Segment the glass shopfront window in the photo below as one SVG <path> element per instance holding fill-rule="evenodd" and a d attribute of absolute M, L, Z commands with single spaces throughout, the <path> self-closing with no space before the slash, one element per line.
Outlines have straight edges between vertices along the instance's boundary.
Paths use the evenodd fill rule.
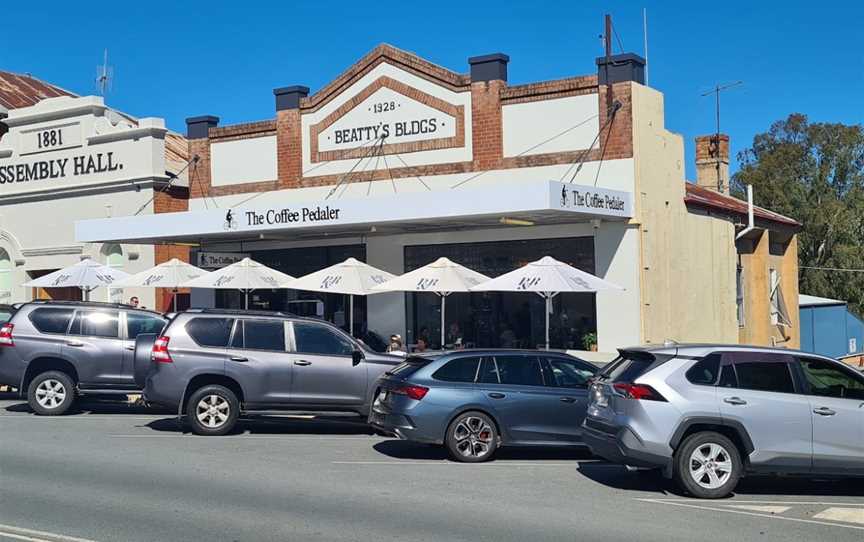
<path fill-rule="evenodd" d="M 249 309 L 283 311 L 303 316 L 316 316 L 334 323 L 347 331 L 349 324 L 349 296 L 340 294 L 312 292 L 292 290 L 257 290 L 250 293 Z M 253 260 L 294 277 L 299 277 L 322 269 L 341 262 L 350 257 L 365 261 L 365 245 L 348 245 L 344 246 L 333 246 L 253 251 L 250 256 Z M 216 290 L 216 307 L 243 309 L 244 297 L 242 292 L 233 290 Z M 366 299 L 362 296 L 354 296 L 354 321 L 355 335 L 362 337 L 366 330 Z"/>
<path fill-rule="evenodd" d="M 460 343 L 466 347 L 537 348 L 545 342 L 545 301 L 538 294 L 517 292 L 485 292 L 481 293 L 454 293 L 447 297 L 445 346 L 451 348 Z M 548 255 L 589 273 L 595 274 L 594 237 L 571 238 L 411 246 L 405 247 L 405 272 L 412 271 L 443 256 L 492 278 L 518 268 L 527 263 Z M 582 350 L 586 335 L 596 334 L 596 306 L 594 293 L 561 293 L 553 299 L 553 312 L 550 316 L 550 347 Z M 432 293 L 413 293 L 407 295 L 407 315 L 408 343 L 413 344 L 422 336 L 434 348 L 440 348 L 440 298 Z"/>

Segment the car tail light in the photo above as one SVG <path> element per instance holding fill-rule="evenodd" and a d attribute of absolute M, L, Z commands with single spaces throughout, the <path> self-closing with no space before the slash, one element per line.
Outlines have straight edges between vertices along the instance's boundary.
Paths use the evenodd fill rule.
<path fill-rule="evenodd" d="M 417 400 L 422 400 L 430 389 L 422 386 L 411 385 L 407 385 L 394 389 L 390 392 L 399 395 L 405 395 L 412 399 Z"/>
<path fill-rule="evenodd" d="M 170 340 L 168 336 L 161 336 L 156 339 L 152 349 L 151 358 L 154 362 L 163 363 L 173 363 L 173 360 L 168 349 L 168 345 Z"/>
<path fill-rule="evenodd" d="M 613 385 L 614 389 L 624 396 L 631 399 L 652 401 L 667 402 L 667 400 L 659 393 L 650 386 L 642 384 L 624 383 L 615 383 Z"/>
<path fill-rule="evenodd" d="M 10 323 L 4 323 L 0 329 L 0 346 L 14 346 L 13 334 L 14 324 Z"/>

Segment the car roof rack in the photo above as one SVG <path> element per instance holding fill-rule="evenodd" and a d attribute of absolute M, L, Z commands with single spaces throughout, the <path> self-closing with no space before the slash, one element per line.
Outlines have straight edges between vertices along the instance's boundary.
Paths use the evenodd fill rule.
<path fill-rule="evenodd" d="M 200 308 L 194 308 L 183 311 L 188 313 L 211 314 L 242 316 L 271 316 L 291 318 L 297 318 L 297 315 L 288 312 L 278 311 L 256 310 L 232 309 Z"/>
<path fill-rule="evenodd" d="M 127 309 L 148 310 L 146 309 L 140 309 L 131 305 L 119 303 L 92 301 L 81 301 L 59 300 L 35 300 L 28 302 L 34 304 L 41 304 L 79 306 L 106 308 Z"/>

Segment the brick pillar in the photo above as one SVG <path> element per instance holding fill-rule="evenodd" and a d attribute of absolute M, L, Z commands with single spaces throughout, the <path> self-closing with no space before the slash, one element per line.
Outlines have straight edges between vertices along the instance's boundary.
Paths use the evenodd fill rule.
<path fill-rule="evenodd" d="M 276 101 L 277 165 L 279 187 L 284 188 L 295 188 L 301 186 L 302 176 L 302 138 L 300 104 L 302 99 L 308 96 L 309 88 L 302 85 L 273 89 Z"/>
<path fill-rule="evenodd" d="M 598 93 L 599 107 L 599 125 L 601 129 L 598 154 L 605 146 L 604 160 L 631 158 L 634 154 L 634 144 L 632 98 L 632 87 L 630 82 L 620 82 L 609 86 L 600 84 Z M 606 125 L 616 103 L 620 103 L 620 107 L 615 113 L 615 117 L 610 126 Z"/>
<path fill-rule="evenodd" d="M 209 129 L 218 125 L 219 119 L 213 116 L 201 116 L 186 119 L 187 127 L 187 137 L 189 148 L 189 158 L 193 161 L 188 171 L 190 195 L 191 198 L 201 198 L 211 189 L 210 150 Z"/>
<path fill-rule="evenodd" d="M 474 169 L 484 170 L 499 167 L 503 159 L 503 134 L 501 100 L 501 92 L 507 85 L 507 66 L 509 56 L 499 53 L 469 58 L 471 69 L 472 129 L 473 163 Z"/>

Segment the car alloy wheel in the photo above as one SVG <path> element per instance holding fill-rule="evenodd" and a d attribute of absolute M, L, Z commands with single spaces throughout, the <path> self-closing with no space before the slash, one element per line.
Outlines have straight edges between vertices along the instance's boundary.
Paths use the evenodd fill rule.
<path fill-rule="evenodd" d="M 732 474 L 732 460 L 728 451 L 722 446 L 711 441 L 695 448 L 689 457 L 689 473 L 693 480 L 701 487 L 711 490 L 715 490 L 725 485 Z"/>
<path fill-rule="evenodd" d="M 62 382 L 54 379 L 46 379 L 39 383 L 35 391 L 36 400 L 38 404 L 47 410 L 52 410 L 57 408 L 62 405 L 68 393 L 67 389 Z"/>
<path fill-rule="evenodd" d="M 203 397 L 196 405 L 196 416 L 199 422 L 204 426 L 211 429 L 217 429 L 226 423 L 229 418 L 231 413 L 230 404 L 222 397 L 218 395 L 212 394 Z"/>
<path fill-rule="evenodd" d="M 492 450 L 494 433 L 490 425 L 485 421 L 478 417 L 471 416 L 464 419 L 458 423 L 453 434 L 456 440 L 456 448 L 464 457 L 480 458 L 486 455 Z"/>

